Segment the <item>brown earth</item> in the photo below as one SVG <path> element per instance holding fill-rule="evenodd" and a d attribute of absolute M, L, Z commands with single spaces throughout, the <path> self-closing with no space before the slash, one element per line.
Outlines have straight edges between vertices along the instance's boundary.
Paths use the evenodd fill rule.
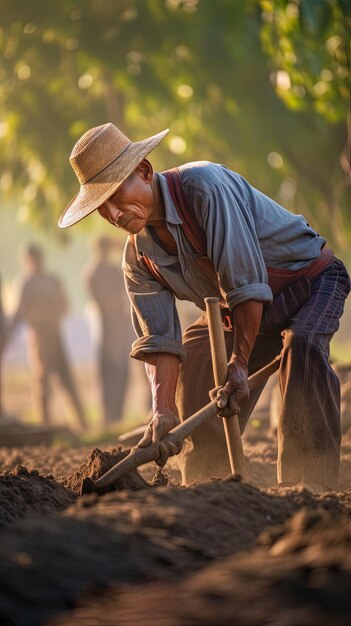
<path fill-rule="evenodd" d="M 170 482 L 166 488 L 153 479 L 155 465 L 149 465 L 128 475 L 114 490 L 100 497 L 93 495 L 78 497 L 82 477 L 89 475 L 96 478 L 126 453 L 120 450 L 76 448 L 63 449 L 32 447 L 14 449 L 0 448 L 0 626 L 64 625 L 93 626 L 152 624 L 156 626 L 219 625 L 314 625 L 342 626 L 350 623 L 351 541 L 351 435 L 344 435 L 339 492 L 315 496 L 304 490 L 278 489 L 275 483 L 275 442 L 268 434 L 251 429 L 244 438 L 250 483 L 243 483 L 232 478 L 184 488 L 180 486 L 175 460 L 171 459 L 165 469 Z"/>

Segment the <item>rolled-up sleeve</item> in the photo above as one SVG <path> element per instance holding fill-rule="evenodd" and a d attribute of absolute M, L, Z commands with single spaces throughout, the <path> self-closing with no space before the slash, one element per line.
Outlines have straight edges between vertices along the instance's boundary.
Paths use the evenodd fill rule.
<path fill-rule="evenodd" d="M 181 361 L 185 359 L 185 351 L 182 344 L 182 334 L 174 294 L 151 276 L 143 262 L 138 260 L 133 243 L 128 239 L 125 249 L 122 266 L 124 274 L 126 289 L 131 305 L 132 322 L 137 338 L 133 343 L 130 356 L 143 361 L 147 353 L 164 352 L 176 355 Z"/>
<path fill-rule="evenodd" d="M 205 188 L 192 190 L 193 196 L 192 200 L 198 220 L 202 224 L 206 234 L 207 242 L 207 255 L 211 259 L 217 273 L 222 291 L 225 295 L 228 306 L 232 309 L 239 304 L 247 300 L 272 301 L 272 291 L 268 284 L 268 278 L 266 269 L 256 232 L 253 216 L 244 199 L 235 185 L 221 184 L 215 179 L 209 181 Z"/>

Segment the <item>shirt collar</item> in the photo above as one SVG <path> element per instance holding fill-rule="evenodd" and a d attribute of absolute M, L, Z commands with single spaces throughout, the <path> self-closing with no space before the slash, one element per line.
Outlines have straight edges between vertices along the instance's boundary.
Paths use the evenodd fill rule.
<path fill-rule="evenodd" d="M 184 223 L 178 214 L 169 191 L 166 177 L 160 173 L 155 172 L 155 176 L 160 188 L 164 203 L 166 222 L 177 225 Z"/>

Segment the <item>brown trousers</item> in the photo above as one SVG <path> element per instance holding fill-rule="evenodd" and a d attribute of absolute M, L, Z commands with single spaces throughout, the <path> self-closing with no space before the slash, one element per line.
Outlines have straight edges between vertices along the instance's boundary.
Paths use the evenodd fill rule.
<path fill-rule="evenodd" d="M 282 359 L 278 377 L 282 399 L 282 407 L 278 428 L 278 483 L 294 483 L 305 480 L 321 483 L 330 488 L 337 488 L 340 453 L 341 428 L 340 421 L 340 381 L 328 362 L 330 340 L 338 328 L 346 297 L 350 289 L 349 276 L 342 262 L 336 259 L 324 272 L 312 279 L 302 278 L 277 295 L 272 304 L 265 307 L 260 329 L 250 357 L 249 374 L 253 373 L 268 363 L 282 351 Z M 202 316 L 185 331 L 183 341 L 187 356 L 180 369 L 180 375 L 177 391 L 177 404 L 181 421 L 185 420 L 209 401 L 208 393 L 214 386 L 208 329 L 206 315 Z M 186 441 L 180 457 L 183 484 L 229 475 L 230 470 L 221 418 L 214 418 L 202 426 Z M 252 393 L 249 400 L 241 409 L 239 417 L 242 432 L 265 385 L 263 385 Z M 232 351 L 234 335 L 232 331 L 225 330 L 228 359 Z"/>

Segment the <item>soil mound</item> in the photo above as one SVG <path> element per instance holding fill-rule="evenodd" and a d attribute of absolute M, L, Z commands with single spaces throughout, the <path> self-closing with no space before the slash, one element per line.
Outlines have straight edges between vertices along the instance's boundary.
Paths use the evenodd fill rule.
<path fill-rule="evenodd" d="M 278 624 L 282 626 L 349 626 L 350 606 L 349 598 L 351 581 L 351 515 L 345 511 L 337 520 L 330 511 L 318 508 L 313 511 L 302 509 L 282 525 L 271 528 L 260 536 L 257 549 L 248 554 L 240 554 L 209 566 L 178 583 L 161 582 L 144 585 L 127 585 L 116 587 L 94 598 L 80 601 L 80 606 L 68 616 L 58 617 L 50 622 L 50 626 L 82 626 L 89 623 L 99 626 L 113 626 L 118 621 L 119 626 L 135 626 L 142 623 L 145 615 L 152 615 L 152 626 L 231 626 L 235 624 L 249 626 L 261 626 L 265 624 Z"/>
<path fill-rule="evenodd" d="M 57 483 L 52 476 L 41 476 L 37 470 L 30 471 L 26 468 L 21 466 L 16 466 L 13 470 L 0 474 L 0 528 L 12 523 L 16 520 L 30 515 L 39 514 L 51 514 L 63 510 L 72 504 L 77 497 L 69 491 L 63 486 Z"/>
<path fill-rule="evenodd" d="M 329 624 L 341 626 L 349 624 L 351 571 L 351 516 L 346 511 L 337 519 L 328 511 L 319 509 L 311 511 L 305 509 L 298 512 L 282 526 L 261 534 L 259 542 L 263 546 L 246 556 L 240 555 L 238 559 L 229 558 L 221 564 L 217 564 L 196 576 L 184 588 L 184 612 L 188 621 L 182 619 L 178 622 L 212 626 L 219 623 L 225 626 L 233 623 L 229 617 L 235 614 L 239 623 L 251 624 L 274 623 L 283 625 L 310 626 Z"/>
<path fill-rule="evenodd" d="M 88 477 L 95 480 L 99 478 L 118 462 L 125 458 L 128 454 L 130 450 L 122 450 L 121 447 L 113 448 L 111 452 L 104 452 L 97 448 L 93 449 L 84 463 L 72 474 L 59 479 L 60 483 L 76 494 L 80 494 L 81 487 L 83 479 Z M 106 492 L 127 489 L 136 491 L 150 486 L 137 470 L 132 470 L 105 489 Z"/>
<path fill-rule="evenodd" d="M 131 610 L 136 611 L 136 605 L 141 606 L 145 615 L 154 615 L 146 609 L 149 598 L 144 602 L 151 581 L 170 582 L 162 603 L 170 615 L 169 598 L 179 586 L 179 594 L 183 593 L 180 582 L 193 571 L 203 568 L 206 573 L 210 563 L 217 559 L 219 569 L 221 560 L 237 555 L 229 567 L 230 582 L 226 590 L 231 597 L 236 584 L 244 586 L 246 573 L 239 572 L 237 581 L 232 570 L 237 573 L 236 563 L 241 562 L 243 569 L 250 562 L 258 535 L 270 526 L 283 523 L 303 507 L 315 512 L 322 507 L 330 516 L 330 524 L 337 528 L 337 522 L 347 508 L 341 498 L 331 495 L 316 497 L 306 491 L 265 492 L 245 483 L 232 479 L 224 481 L 212 481 L 203 485 L 186 488 L 172 487 L 151 489 L 113 491 L 101 497 L 94 495 L 77 499 L 75 504 L 60 515 L 23 520 L 3 531 L 0 546 L 0 623 L 10 623 L 17 626 L 26 626 L 30 623 L 46 623 L 50 617 L 73 606 L 87 594 L 96 594 L 102 588 L 134 584 L 138 590 Z M 258 557 L 262 554 L 259 569 L 253 560 L 249 576 L 254 579 L 269 561 L 270 551 L 273 547 L 273 534 L 266 547 L 260 545 Z M 123 624 L 122 615 L 117 608 L 110 624 Z M 291 556 L 283 556 L 284 564 L 287 573 Z M 74 614 L 69 616 L 68 624 L 76 623 Z M 102 613 L 101 624 L 107 625 L 106 616 Z M 141 603 L 141 582 L 145 586 Z M 142 619 L 128 624 L 144 623 Z M 305 529 L 300 529 L 301 537 L 306 533 Z M 202 591 L 197 594 L 202 603 Z M 238 553 L 248 551 L 242 558 Z M 217 576 L 217 569 L 209 578 Z"/>
<path fill-rule="evenodd" d="M 87 476 L 96 479 L 127 455 L 129 451 L 122 451 L 120 447 L 109 452 L 103 452 L 95 447 L 91 452 L 85 462 L 73 473 L 56 479 L 51 475 L 42 476 L 37 470 L 30 470 L 20 465 L 16 465 L 13 469 L 3 471 L 0 475 L 0 529 L 19 519 L 36 514 L 44 515 L 56 513 L 64 510 L 76 501 L 82 481 Z M 148 482 L 136 470 L 128 473 L 124 477 L 114 483 L 108 490 L 113 491 L 125 489 L 136 490 L 143 489 L 149 486 Z"/>

